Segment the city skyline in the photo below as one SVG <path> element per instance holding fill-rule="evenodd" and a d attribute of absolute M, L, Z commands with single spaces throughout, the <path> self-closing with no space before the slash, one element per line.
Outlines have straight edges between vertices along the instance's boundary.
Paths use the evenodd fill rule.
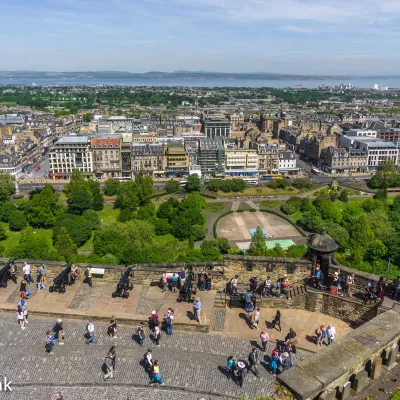
<path fill-rule="evenodd" d="M 61 0 L 56 6 L 48 0 L 40 0 L 33 5 L 9 4 L 0 0 L 2 20 L 0 34 L 8 39 L 3 45 L 0 70 L 73 71 L 127 71 L 131 72 L 164 71 L 169 72 L 178 70 L 238 73 L 252 73 L 261 71 L 286 74 L 367 75 L 397 75 L 396 65 L 400 60 L 399 44 L 400 40 L 400 4 L 392 0 L 372 0 L 348 2 L 339 0 L 333 5 L 326 1 L 300 0 L 269 1 L 251 0 L 245 3 L 234 0 L 200 0 L 195 3 L 190 0 L 149 0 L 140 3 L 126 0 L 98 1 Z"/>

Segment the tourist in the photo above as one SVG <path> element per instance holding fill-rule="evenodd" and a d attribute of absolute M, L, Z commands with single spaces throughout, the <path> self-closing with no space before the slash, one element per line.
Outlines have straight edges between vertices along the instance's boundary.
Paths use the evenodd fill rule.
<path fill-rule="evenodd" d="M 10 276 L 12 281 L 16 284 L 17 284 L 16 272 L 16 268 L 13 262 L 11 262 L 10 265 Z"/>
<path fill-rule="evenodd" d="M 117 320 L 115 316 L 116 315 L 112 315 L 112 317 L 111 317 L 107 331 L 107 334 L 111 337 L 116 339 L 117 338 L 115 335 L 115 334 L 117 330 Z"/>
<path fill-rule="evenodd" d="M 287 352 L 284 352 L 280 358 L 280 362 L 284 370 L 290 369 L 292 366 L 292 361 L 291 354 Z"/>
<path fill-rule="evenodd" d="M 279 332 L 282 332 L 281 325 L 281 313 L 278 309 L 276 313 L 276 314 L 272 322 L 272 328 L 275 328 L 277 325 L 279 328 Z"/>
<path fill-rule="evenodd" d="M 240 276 L 236 275 L 234 276 L 236 277 L 232 278 L 231 283 L 231 292 L 232 296 L 233 294 L 237 294 L 238 292 L 237 286 L 238 284 L 238 277 Z"/>
<path fill-rule="evenodd" d="M 252 329 L 256 328 L 257 330 L 259 329 L 258 327 L 260 316 L 260 307 L 258 307 L 253 313 L 253 323 L 251 327 Z"/>
<path fill-rule="evenodd" d="M 154 331 L 153 338 L 154 336 L 154 341 L 157 347 L 160 347 L 159 341 L 161 337 L 161 333 L 160 329 L 158 325 L 157 325 L 155 326 L 154 327 Z"/>
<path fill-rule="evenodd" d="M 278 369 L 278 365 L 280 361 L 280 360 L 277 353 L 275 349 L 274 350 L 271 355 L 271 360 L 269 365 L 270 367 L 270 373 L 274 375 L 275 377 Z"/>
<path fill-rule="evenodd" d="M 37 292 L 39 293 L 42 287 L 42 279 L 41 270 L 39 266 L 37 270 L 36 282 Z"/>
<path fill-rule="evenodd" d="M 60 345 L 64 345 L 64 342 L 63 342 L 65 338 L 64 333 L 63 324 L 61 319 L 57 319 L 56 323 L 53 329 L 54 334 L 55 332 L 54 338 L 58 343 Z M 60 340 L 61 338 L 61 342 Z"/>
<path fill-rule="evenodd" d="M 212 281 L 211 273 L 209 272 L 207 273 L 205 273 L 206 290 L 209 291 L 207 292 L 211 291 Z"/>
<path fill-rule="evenodd" d="M 252 293 L 248 290 L 246 295 L 245 296 L 245 308 L 248 308 L 251 302 L 253 297 Z"/>
<path fill-rule="evenodd" d="M 115 346 L 112 346 L 109 350 L 105 358 L 104 362 L 106 369 L 107 372 L 102 379 L 107 380 L 108 378 L 112 379 L 114 378 L 113 374 L 115 370 L 116 358 L 116 351 Z"/>
<path fill-rule="evenodd" d="M 326 334 L 326 330 L 324 325 L 322 325 L 316 330 L 317 340 L 317 346 L 323 346 L 321 345 L 325 342 Z"/>
<path fill-rule="evenodd" d="M 174 273 L 171 279 L 171 291 L 175 293 L 177 288 L 178 280 L 178 276 Z"/>
<path fill-rule="evenodd" d="M 52 350 L 54 346 L 54 339 L 52 335 L 50 330 L 48 330 L 46 334 L 46 336 L 44 340 L 45 342 L 45 351 L 50 354 L 53 354 Z"/>
<path fill-rule="evenodd" d="M 151 373 L 153 369 L 152 352 L 151 348 L 150 350 L 149 348 L 146 353 L 144 358 L 145 360 L 145 371 L 149 373 Z"/>
<path fill-rule="evenodd" d="M 254 275 L 253 276 L 250 280 L 250 289 L 253 294 L 255 294 L 257 290 L 258 282 L 257 277 L 258 276 Z"/>
<path fill-rule="evenodd" d="M 381 303 L 383 300 L 385 288 L 386 285 L 385 284 L 383 276 L 381 276 L 378 282 L 378 284 L 376 294 L 377 300 L 378 298 Z"/>
<path fill-rule="evenodd" d="M 243 361 L 239 361 L 237 365 L 239 367 L 233 372 L 235 373 L 237 378 L 237 382 L 240 387 L 242 387 L 244 378 L 247 376 L 247 371 L 245 363 Z"/>
<path fill-rule="evenodd" d="M 40 268 L 41 278 L 41 286 L 43 290 L 45 287 L 46 280 L 46 276 L 47 272 L 46 271 L 46 267 L 42 264 Z"/>
<path fill-rule="evenodd" d="M 320 269 L 319 264 L 317 264 L 315 274 L 314 276 L 315 286 L 317 289 L 321 289 L 322 273 Z"/>
<path fill-rule="evenodd" d="M 92 275 L 91 268 L 89 267 L 87 268 L 86 268 L 84 272 L 85 278 L 86 283 L 88 283 L 89 287 L 92 288 Z"/>
<path fill-rule="evenodd" d="M 198 282 L 199 290 L 204 292 L 206 283 L 205 280 L 205 272 L 203 271 L 199 273 Z"/>
<path fill-rule="evenodd" d="M 168 309 L 167 313 L 164 318 L 166 329 L 166 333 L 167 335 L 171 335 L 173 334 L 172 329 L 174 316 L 173 318 L 173 311 L 170 309 Z"/>
<path fill-rule="evenodd" d="M 186 273 L 184 268 L 181 268 L 181 271 L 179 273 L 179 277 L 180 287 L 182 288 L 184 286 L 186 278 Z"/>
<path fill-rule="evenodd" d="M 265 328 L 263 329 L 260 335 L 260 338 L 262 347 L 262 351 L 265 352 L 266 350 L 266 346 L 268 342 L 269 338 L 269 335 Z"/>
<path fill-rule="evenodd" d="M 161 385 L 165 385 L 164 384 L 162 381 L 162 377 L 159 371 L 159 364 L 158 360 L 156 360 L 154 361 L 153 370 L 153 374 L 150 382 L 150 386 L 151 386 L 156 382 Z"/>
<path fill-rule="evenodd" d="M 277 280 L 273 285 L 273 296 L 277 297 L 281 297 L 281 284 L 279 280 Z"/>
<path fill-rule="evenodd" d="M 162 283 L 163 287 L 162 292 L 168 291 L 167 290 L 167 283 L 168 285 L 167 278 L 167 273 L 164 272 L 162 275 Z"/>
<path fill-rule="evenodd" d="M 25 328 L 24 322 L 24 318 L 23 311 L 19 305 L 17 308 L 17 319 L 19 323 L 21 329 L 24 330 Z"/>
<path fill-rule="evenodd" d="M 154 310 L 152 310 L 152 313 L 150 317 L 149 316 L 149 321 L 150 329 L 152 329 L 154 331 L 155 326 L 159 326 L 159 317 L 158 313 Z"/>
<path fill-rule="evenodd" d="M 26 262 L 24 262 L 23 272 L 24 274 L 24 279 L 28 284 L 30 283 L 34 283 L 34 281 L 31 275 L 31 271 L 30 273 L 31 268 L 30 264 L 29 264 Z"/>
<path fill-rule="evenodd" d="M 28 305 L 26 300 L 22 299 L 18 304 L 18 305 L 21 309 L 23 311 L 24 323 L 27 324 L 28 322 Z"/>
<path fill-rule="evenodd" d="M 251 320 L 251 317 L 253 312 L 255 308 L 254 303 L 251 301 L 247 306 L 246 304 L 245 310 L 247 313 L 248 319 Z"/>
<path fill-rule="evenodd" d="M 70 283 L 73 284 L 75 283 L 77 275 L 78 275 L 78 267 L 74 264 L 72 264 L 71 268 L 70 279 Z"/>
<path fill-rule="evenodd" d="M 346 279 L 346 287 L 347 295 L 350 297 L 352 297 L 352 288 L 355 286 L 353 286 L 355 283 L 355 277 L 354 273 L 350 274 L 349 274 Z"/>
<path fill-rule="evenodd" d="M 25 280 L 24 279 L 21 281 L 20 288 L 20 296 L 22 299 L 26 299 L 30 296 L 30 292 L 26 287 L 27 284 Z"/>
<path fill-rule="evenodd" d="M 268 276 L 265 282 L 264 289 L 264 294 L 269 297 L 271 294 L 271 281 L 270 276 Z"/>
<path fill-rule="evenodd" d="M 193 305 L 193 310 L 194 318 L 200 325 L 200 318 L 201 306 L 201 302 L 199 297 L 197 297 Z"/>
<path fill-rule="evenodd" d="M 227 367 L 226 367 L 228 375 L 228 379 L 230 379 L 230 377 L 233 377 L 234 371 L 237 367 L 237 359 L 232 356 L 229 356 L 227 362 Z"/>
<path fill-rule="evenodd" d="M 255 375 L 258 376 L 258 370 L 257 366 L 258 360 L 258 353 L 256 348 L 254 347 L 253 347 L 251 352 L 248 357 L 249 365 L 248 371 L 249 369 L 249 372 L 254 365 L 254 367 Z"/>
<path fill-rule="evenodd" d="M 332 344 L 333 343 L 335 339 L 336 331 L 335 327 L 331 325 L 328 325 L 326 332 L 327 333 L 328 341 L 328 345 Z"/>
<path fill-rule="evenodd" d="M 95 328 L 94 324 L 93 319 L 90 319 L 88 324 L 86 326 L 86 344 L 94 343 L 96 342 L 95 335 Z"/>
<path fill-rule="evenodd" d="M 286 279 L 281 282 L 281 293 L 285 294 L 287 297 L 289 293 L 289 287 L 287 279 Z"/>
<path fill-rule="evenodd" d="M 62 396 L 61 392 L 57 392 L 55 395 L 55 399 L 58 400 L 63 400 L 63 396 Z"/>
<path fill-rule="evenodd" d="M 296 336 L 296 333 L 295 332 L 291 327 L 288 333 L 285 338 L 285 343 L 287 344 L 288 342 L 293 340 Z"/>
<path fill-rule="evenodd" d="M 138 327 L 137 329 L 137 333 L 138 339 L 140 346 L 142 346 L 145 339 L 145 335 L 144 324 L 145 323 L 141 322 Z"/>
<path fill-rule="evenodd" d="M 395 301 L 397 301 L 397 297 L 400 284 L 400 276 L 396 276 L 398 277 L 393 281 L 393 288 L 392 299 Z"/>

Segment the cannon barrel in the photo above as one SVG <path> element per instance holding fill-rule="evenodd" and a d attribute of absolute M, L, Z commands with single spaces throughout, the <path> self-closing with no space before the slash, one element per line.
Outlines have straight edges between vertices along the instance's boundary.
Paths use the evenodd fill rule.
<path fill-rule="evenodd" d="M 65 293 L 65 289 L 68 284 L 70 283 L 69 279 L 69 275 L 71 271 L 71 265 L 69 265 L 53 280 L 53 285 L 49 287 L 49 292 L 58 291 L 61 293 Z"/>
<path fill-rule="evenodd" d="M 130 275 L 132 271 L 132 267 L 130 267 L 125 270 L 120 279 L 117 285 L 116 291 L 113 292 L 112 295 L 113 298 L 118 297 L 128 298 L 129 297 L 129 293 L 128 291 L 133 289 L 133 285 L 129 282 Z"/>
<path fill-rule="evenodd" d="M 0 287 L 7 287 L 7 283 L 10 278 L 11 280 L 10 266 L 11 265 L 7 264 L 0 270 Z"/>
<path fill-rule="evenodd" d="M 194 302 L 193 291 L 193 272 L 188 272 L 185 282 L 184 286 L 181 288 L 180 293 L 179 299 L 183 301 L 192 302 Z"/>

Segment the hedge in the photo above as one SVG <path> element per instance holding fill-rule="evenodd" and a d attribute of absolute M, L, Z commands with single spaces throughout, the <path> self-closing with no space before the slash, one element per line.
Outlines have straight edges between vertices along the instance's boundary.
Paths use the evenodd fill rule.
<path fill-rule="evenodd" d="M 214 195 L 202 192 L 200 192 L 201 195 L 207 198 L 213 199 L 217 199 L 218 197 Z"/>
<path fill-rule="evenodd" d="M 166 195 L 169 194 L 165 191 L 166 192 L 157 193 L 159 194 L 155 194 L 149 198 L 151 199 L 161 197 Z"/>
<path fill-rule="evenodd" d="M 306 236 L 306 233 L 291 220 L 283 214 L 277 212 L 273 210 L 267 209 L 260 209 L 261 212 L 264 212 L 273 214 L 285 220 L 295 227 L 298 232 L 303 236 Z"/>
<path fill-rule="evenodd" d="M 236 213 L 237 212 L 238 213 L 242 213 L 245 211 L 242 209 L 237 209 Z"/>
<path fill-rule="evenodd" d="M 218 238 L 217 231 L 217 225 L 220 220 L 221 219 L 226 216 L 233 213 L 233 211 L 231 210 L 220 215 L 216 220 L 213 226 L 213 230 L 214 238 L 216 239 Z"/>
<path fill-rule="evenodd" d="M 258 211 L 256 209 L 252 208 L 248 211 L 255 213 L 254 212 Z"/>

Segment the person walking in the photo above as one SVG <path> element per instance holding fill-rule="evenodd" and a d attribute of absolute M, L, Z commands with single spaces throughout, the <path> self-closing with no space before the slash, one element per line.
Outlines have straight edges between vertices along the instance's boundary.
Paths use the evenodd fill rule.
<path fill-rule="evenodd" d="M 41 288 L 44 289 L 45 289 L 46 278 L 47 270 L 46 272 L 46 268 L 43 263 L 40 268 L 41 280 Z"/>
<path fill-rule="evenodd" d="M 28 322 L 28 305 L 26 300 L 22 299 L 18 304 L 18 305 L 21 309 L 23 312 L 24 319 L 24 323 L 27 324 Z"/>
<path fill-rule="evenodd" d="M 50 354 L 53 354 L 52 350 L 54 346 L 54 338 L 51 334 L 51 332 L 49 329 L 46 334 L 46 336 L 44 340 L 45 342 L 45 351 Z"/>
<path fill-rule="evenodd" d="M 10 276 L 12 281 L 16 284 L 17 284 L 16 272 L 16 268 L 13 262 L 11 262 L 10 265 Z"/>
<path fill-rule="evenodd" d="M 250 279 L 250 289 L 253 294 L 256 294 L 258 284 L 258 280 L 256 275 L 252 275 L 254 276 Z"/>
<path fill-rule="evenodd" d="M 227 373 L 227 378 L 229 379 L 234 376 L 234 371 L 237 367 L 237 359 L 233 356 L 229 356 L 227 362 L 227 367 L 226 365 Z"/>
<path fill-rule="evenodd" d="M 153 333 L 154 338 L 154 342 L 157 347 L 160 347 L 159 341 L 161 337 L 161 332 L 159 327 L 158 325 L 154 327 L 154 335 Z"/>
<path fill-rule="evenodd" d="M 255 329 L 259 330 L 258 326 L 260 317 L 260 307 L 256 307 L 258 308 L 253 312 L 253 322 L 251 327 L 252 329 L 257 328 Z"/>
<path fill-rule="evenodd" d="M 159 314 L 154 310 L 152 310 L 152 313 L 150 317 L 149 316 L 149 321 L 150 329 L 152 329 L 154 331 L 155 326 L 159 326 Z"/>
<path fill-rule="evenodd" d="M 38 267 L 37 272 L 36 280 L 37 292 L 41 292 L 40 291 L 42 288 L 42 280 L 41 267 Z"/>
<path fill-rule="evenodd" d="M 162 283 L 163 287 L 162 292 L 166 292 L 167 290 L 167 284 L 168 286 L 167 277 L 167 273 L 164 272 L 162 275 Z"/>
<path fill-rule="evenodd" d="M 149 373 L 152 373 L 153 371 L 152 351 L 151 349 L 148 349 L 146 353 L 144 358 L 145 362 L 145 371 Z"/>
<path fill-rule="evenodd" d="M 206 271 L 205 275 L 206 289 L 209 293 L 211 291 L 212 283 L 212 279 L 210 271 L 208 274 Z"/>
<path fill-rule="evenodd" d="M 28 284 L 30 283 L 34 283 L 34 281 L 31 275 L 31 265 L 26 262 L 24 262 L 23 272 L 24 274 L 24 279 Z"/>
<path fill-rule="evenodd" d="M 112 315 L 111 319 L 110 320 L 109 325 L 107 329 L 107 334 L 111 337 L 115 339 L 117 338 L 115 335 L 115 334 L 117 330 L 117 320 L 115 316 L 116 315 Z"/>
<path fill-rule="evenodd" d="M 167 312 L 167 313 L 164 318 L 166 329 L 166 334 L 168 335 L 172 335 L 173 333 L 173 319 L 174 319 L 172 310 L 170 308 Z"/>
<path fill-rule="evenodd" d="M 63 396 L 62 396 L 61 392 L 57 392 L 55 395 L 55 399 L 58 400 L 63 400 Z"/>
<path fill-rule="evenodd" d="M 258 353 L 256 348 L 254 347 L 253 347 L 251 352 L 248 357 L 249 365 L 248 371 L 249 369 L 249 372 L 254 365 L 254 371 L 256 376 L 258 377 L 259 374 L 257 366 L 258 360 Z"/>
<path fill-rule="evenodd" d="M 137 329 L 137 333 L 138 339 L 140 346 L 143 346 L 143 343 L 145 339 L 145 335 L 144 324 L 145 323 L 141 322 L 138 327 Z"/>
<path fill-rule="evenodd" d="M 92 319 L 90 319 L 88 324 L 86 326 L 86 335 L 87 341 L 86 339 L 86 344 L 94 343 L 96 342 L 95 333 L 95 328 L 94 323 Z"/>
<path fill-rule="evenodd" d="M 78 275 L 78 267 L 74 264 L 72 264 L 71 269 L 70 277 L 70 281 L 71 285 L 74 284 Z"/>
<path fill-rule="evenodd" d="M 240 387 L 244 386 L 243 385 L 244 378 L 247 376 L 247 371 L 245 363 L 243 361 L 239 361 L 237 365 L 238 365 L 238 367 L 235 371 L 237 379 L 237 382 Z"/>
<path fill-rule="evenodd" d="M 352 292 L 355 282 L 355 277 L 354 273 L 347 275 L 346 283 L 346 287 L 347 295 L 350 297 L 352 297 Z"/>
<path fill-rule="evenodd" d="M 174 293 L 176 293 L 178 281 L 178 276 L 174 273 L 171 279 L 171 291 Z"/>
<path fill-rule="evenodd" d="M 61 319 L 57 319 L 56 323 L 53 329 L 54 334 L 55 332 L 54 338 L 58 343 L 60 345 L 64 345 L 64 340 L 65 338 L 63 326 L 63 323 Z"/>
<path fill-rule="evenodd" d="M 290 328 L 288 333 L 285 338 L 285 342 L 286 344 L 291 341 L 293 341 L 297 335 L 293 329 L 294 328 Z"/>
<path fill-rule="evenodd" d="M 201 304 L 200 299 L 201 298 L 197 297 L 193 305 L 193 310 L 194 318 L 200 325 L 200 320 Z"/>
<path fill-rule="evenodd" d="M 282 332 L 281 325 L 281 313 L 278 309 L 276 312 L 276 314 L 273 320 L 273 322 L 272 324 L 274 329 L 277 325 L 279 328 L 279 332 Z"/>
<path fill-rule="evenodd" d="M 105 358 L 104 363 L 105 364 L 107 373 L 103 376 L 104 381 L 109 378 L 112 379 L 115 377 L 113 375 L 115 370 L 116 354 L 115 346 L 112 346 L 109 350 Z"/>
<path fill-rule="evenodd" d="M 332 325 L 328 325 L 326 333 L 327 333 L 328 341 L 328 345 L 334 343 L 335 338 L 336 334 L 336 330 L 334 326 Z"/>
<path fill-rule="evenodd" d="M 158 360 L 155 360 L 153 366 L 153 375 L 150 382 L 150 386 L 154 386 L 153 385 L 155 382 L 159 384 L 160 385 L 164 385 L 164 383 L 162 381 L 162 377 L 159 370 L 159 364 Z"/>
<path fill-rule="evenodd" d="M 23 311 L 19 305 L 17 308 L 17 319 L 19 323 L 21 329 L 24 330 L 25 328 L 24 322 L 24 318 Z"/>
<path fill-rule="evenodd" d="M 270 373 L 274 375 L 272 376 L 276 376 L 280 360 L 276 351 L 273 351 L 271 355 L 271 360 L 269 365 L 270 367 Z"/>
<path fill-rule="evenodd" d="M 206 286 L 206 280 L 205 273 L 203 270 L 199 275 L 199 289 L 200 291 L 204 291 Z"/>
<path fill-rule="evenodd" d="M 260 335 L 260 338 L 262 347 L 262 351 L 265 352 L 266 350 L 266 346 L 268 342 L 269 338 L 269 335 L 265 328 L 263 329 Z"/>
<path fill-rule="evenodd" d="M 186 279 L 186 273 L 184 268 L 181 268 L 181 272 L 180 270 L 179 275 L 180 288 L 182 288 L 184 286 Z"/>
<path fill-rule="evenodd" d="M 91 268 L 89 267 L 84 271 L 85 279 L 89 286 L 90 287 L 92 288 L 92 275 Z"/>

